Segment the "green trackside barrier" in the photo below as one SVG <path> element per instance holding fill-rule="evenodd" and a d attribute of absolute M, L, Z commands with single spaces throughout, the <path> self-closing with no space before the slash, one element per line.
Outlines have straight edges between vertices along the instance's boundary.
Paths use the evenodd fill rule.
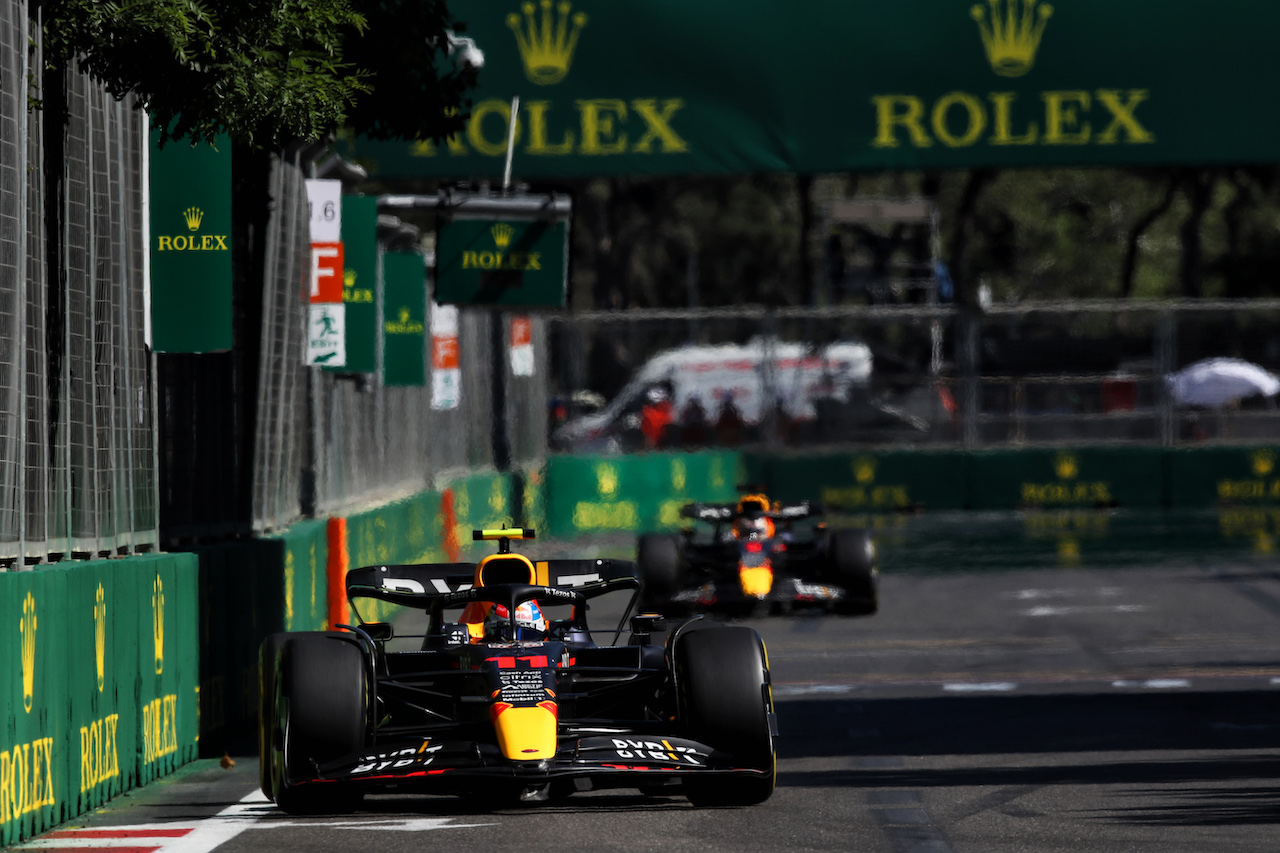
<path fill-rule="evenodd" d="M 691 453 L 652 453 L 634 456 L 557 456 L 547 459 L 544 485 L 548 536 L 557 538 L 615 530 L 638 531 L 679 526 L 679 508 L 690 501 L 733 501 L 744 472 L 740 453 L 729 451 L 706 451 Z"/>
<path fill-rule="evenodd" d="M 11 633 L 0 658 L 0 682 L 6 685 L 0 705 L 0 846 L 16 843 L 97 806 L 113 796 L 168 773 L 196 757 L 198 732 L 197 561 L 192 554 L 155 554 L 122 559 L 60 564 L 34 571 L 0 573 L 0 632 Z"/>
<path fill-rule="evenodd" d="M 441 496 L 440 492 L 423 492 L 376 508 L 347 516 L 347 539 L 350 568 L 386 563 L 394 564 L 446 559 L 438 537 Z"/>
<path fill-rule="evenodd" d="M 297 523 L 281 533 L 254 539 L 193 548 L 199 560 L 200 754 L 207 756 L 256 754 L 257 680 L 257 653 L 263 637 L 285 630 L 318 630 L 324 627 L 327 608 L 327 582 L 325 572 L 328 550 L 325 520 L 310 520 Z"/>
<path fill-rule="evenodd" d="M 515 511 L 511 504 L 512 480 L 510 474 L 480 473 L 452 480 L 447 487 L 453 492 L 457 526 L 454 531 L 464 560 L 476 560 L 493 551 L 493 544 L 489 542 L 477 542 L 472 539 L 472 530 L 515 525 Z M 535 528 L 537 534 L 546 536 Z"/>
<path fill-rule="evenodd" d="M 1191 507 L 1218 506 L 1248 508 L 1280 505 L 1280 445 L 1188 448 L 1167 451 L 1168 484 L 1168 504 L 1172 507 Z"/>
<path fill-rule="evenodd" d="M 747 482 L 765 484 L 772 499 L 785 501 L 819 500 L 831 511 L 861 513 L 891 512 L 912 509 L 943 510 L 963 509 L 965 505 L 968 454 L 960 451 L 924 451 L 895 450 L 846 453 L 829 452 L 812 454 L 794 453 L 773 454 L 750 452 L 743 454 Z"/>
<path fill-rule="evenodd" d="M 1164 449 L 1151 447 L 1083 447 L 1068 449 L 1033 449 L 970 453 L 966 508 L 979 510 L 1042 507 L 1094 507 L 1157 508 L 1164 505 Z"/>

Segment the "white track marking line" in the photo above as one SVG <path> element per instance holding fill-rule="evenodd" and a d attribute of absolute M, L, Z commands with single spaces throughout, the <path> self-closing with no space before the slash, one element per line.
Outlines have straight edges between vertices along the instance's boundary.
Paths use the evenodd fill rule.
<path fill-rule="evenodd" d="M 1024 615 L 1034 617 L 1069 615 L 1091 613 L 1133 613 L 1144 612 L 1150 608 L 1144 605 L 1096 605 L 1062 606 L 1042 605 L 1023 611 Z"/>
<path fill-rule="evenodd" d="M 260 790 L 256 790 L 241 800 L 213 816 L 196 822 L 189 830 L 180 823 L 152 823 L 114 826 L 98 826 L 81 829 L 54 829 L 44 837 L 14 846 L 15 850 L 67 849 L 151 848 L 160 853 L 208 853 L 254 825 L 261 816 L 274 808 Z M 130 837 L 118 838 L 103 837 L 92 834 L 103 832 L 130 832 Z M 172 833 L 177 830 L 186 830 L 180 837 L 174 837 Z"/>
<path fill-rule="evenodd" d="M 942 686 L 943 691 L 956 692 L 1009 692 L 1017 689 L 1019 684 L 1011 682 L 990 682 L 988 683 L 949 683 Z"/>
<path fill-rule="evenodd" d="M 1191 686 L 1189 679 L 1150 679 L 1148 680 L 1120 680 L 1112 682 L 1112 686 L 1116 688 L 1173 689 L 1187 688 Z"/>

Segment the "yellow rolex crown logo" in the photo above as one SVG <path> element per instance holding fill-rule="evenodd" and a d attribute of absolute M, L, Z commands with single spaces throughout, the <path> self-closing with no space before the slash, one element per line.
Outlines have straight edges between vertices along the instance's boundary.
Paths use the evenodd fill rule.
<path fill-rule="evenodd" d="M 399 323 L 402 325 L 407 324 L 410 320 L 410 309 L 407 307 L 401 307 L 399 310 Z"/>
<path fill-rule="evenodd" d="M 183 212 L 183 216 L 190 231 L 195 231 L 199 229 L 204 213 L 200 208 L 192 207 L 187 209 Z"/>
<path fill-rule="evenodd" d="M 155 674 L 163 673 L 164 657 L 164 593 L 162 579 L 157 574 L 153 586 L 153 631 Z"/>
<path fill-rule="evenodd" d="M 549 85 L 561 81 L 568 72 L 581 29 L 587 21 L 587 14 L 580 12 L 570 15 L 571 3 L 564 1 L 555 4 L 552 0 L 540 0 L 540 19 L 534 3 L 528 2 L 522 4 L 523 17 L 516 13 L 509 14 L 506 20 L 508 27 L 513 30 L 528 80 L 539 85 Z"/>
<path fill-rule="evenodd" d="M 514 226 L 504 223 L 499 223 L 492 226 L 491 231 L 496 246 L 500 249 L 506 249 L 510 243 L 514 233 Z"/>
<path fill-rule="evenodd" d="M 874 458 L 862 456 L 854 460 L 853 467 L 856 481 L 860 484 L 866 484 L 872 482 L 875 476 L 876 461 Z"/>
<path fill-rule="evenodd" d="M 996 74 L 1006 77 L 1019 77 L 1030 71 L 1048 20 L 1053 12 L 1053 7 L 1035 0 L 986 0 L 986 9 L 980 4 L 971 7 L 971 15 L 978 25 L 988 60 Z"/>
<path fill-rule="evenodd" d="M 1256 476 L 1263 477 L 1269 475 L 1274 468 L 1276 457 L 1275 452 L 1268 450 L 1259 450 L 1251 454 L 1251 462 L 1253 471 Z"/>
<path fill-rule="evenodd" d="M 616 492 L 618 485 L 618 477 L 616 469 L 612 464 L 602 463 L 596 466 L 595 471 L 597 477 L 598 489 L 598 493 L 603 497 L 610 497 Z"/>
<path fill-rule="evenodd" d="M 346 269 L 343 274 L 344 280 L 344 285 L 347 287 L 352 287 L 356 284 L 357 276 L 357 272 L 351 269 Z"/>
<path fill-rule="evenodd" d="M 97 687 L 100 692 L 104 691 L 105 675 L 106 604 L 103 584 L 98 584 L 94 609 L 95 639 L 95 657 L 97 681 Z"/>
<path fill-rule="evenodd" d="M 679 459 L 672 460 L 671 475 L 671 480 L 673 489 L 678 492 L 682 492 L 685 488 L 687 483 L 687 469 L 684 461 Z"/>
<path fill-rule="evenodd" d="M 32 710 L 34 697 L 36 634 L 37 624 L 36 603 L 32 593 L 28 592 L 23 603 L 22 614 L 19 627 L 21 636 L 21 659 L 24 709 L 28 714 Z"/>
<path fill-rule="evenodd" d="M 1053 464 L 1055 472 L 1060 479 L 1074 479 L 1078 474 L 1078 462 L 1075 456 L 1069 453 L 1060 453 L 1055 458 Z"/>

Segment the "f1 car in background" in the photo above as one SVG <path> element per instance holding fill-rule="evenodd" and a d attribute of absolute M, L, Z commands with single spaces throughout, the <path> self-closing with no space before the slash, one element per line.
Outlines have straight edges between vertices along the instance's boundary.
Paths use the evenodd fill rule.
<path fill-rule="evenodd" d="M 353 808 L 365 792 L 401 791 L 496 796 L 531 802 L 599 787 L 633 787 L 650 794 L 682 793 L 696 805 L 750 805 L 766 800 L 774 789 L 776 720 L 764 643 L 754 630 L 691 620 L 671 628 L 663 645 L 650 640 L 661 626 L 657 616 L 632 616 L 626 644 L 597 645 L 586 622 L 587 601 L 620 589 L 628 600 L 612 640 L 618 642 L 641 585 L 633 562 L 597 559 L 535 561 L 509 550 L 509 540 L 534 538 L 532 529 L 475 530 L 474 538 L 499 541 L 498 552 L 473 563 L 373 566 L 350 570 L 345 585 L 358 623 L 336 631 L 275 634 L 260 649 L 260 750 L 262 791 L 287 813 L 330 813 Z M 401 633 L 407 620 L 383 621 L 394 605 L 426 625 L 421 634 Z"/>
<path fill-rule="evenodd" d="M 681 516 L 697 522 L 677 534 L 643 533 L 638 542 L 637 563 L 644 588 L 641 607 L 668 612 L 674 607 L 722 611 L 745 616 L 764 604 L 775 613 L 806 606 L 823 607 L 844 615 L 865 615 L 877 612 L 879 577 L 873 542 L 868 532 L 861 529 L 830 529 L 823 519 L 822 507 L 806 502 L 773 504 L 763 492 L 744 494 L 736 504 L 691 503 L 682 508 Z"/>

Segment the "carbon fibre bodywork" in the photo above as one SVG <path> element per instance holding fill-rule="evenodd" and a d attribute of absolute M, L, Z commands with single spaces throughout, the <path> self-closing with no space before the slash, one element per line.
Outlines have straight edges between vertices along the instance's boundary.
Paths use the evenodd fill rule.
<path fill-rule="evenodd" d="M 366 567 L 349 571 L 346 590 L 353 604 L 362 598 L 425 612 L 428 624 L 416 648 L 390 651 L 395 630 L 386 622 L 362 622 L 316 636 L 317 658 L 338 650 L 335 643 L 359 648 L 360 673 L 330 672 L 318 661 L 315 668 L 335 680 L 337 693 L 361 691 L 363 711 L 339 731 L 297 703 L 304 696 L 296 656 L 307 649 L 292 634 L 270 646 L 274 660 L 262 660 L 264 689 L 272 689 L 272 701 L 263 703 L 263 790 L 288 811 L 304 812 L 350 805 L 363 793 L 389 791 L 460 794 L 496 794 L 530 800 L 602 787 L 636 787 L 648 792 L 685 790 L 694 801 L 714 802 L 716 791 L 727 790 L 741 803 L 762 801 L 773 788 L 776 725 L 764 646 L 757 633 L 721 635 L 748 629 L 710 626 L 695 620 L 676 626 L 661 643 L 651 641 L 657 618 L 633 617 L 625 644 L 598 645 L 587 624 L 588 600 L 612 591 L 640 588 L 635 565 L 619 560 L 558 560 L 534 563 L 533 583 L 502 582 L 473 586 L 483 572 L 466 563 Z M 479 605 L 515 606 L 528 600 L 569 608 L 569 617 L 551 622 L 546 638 L 535 640 L 474 639 L 464 624 L 445 618 L 450 609 Z M 728 641 L 744 664 L 734 682 L 749 709 L 744 714 L 726 707 L 728 736 L 713 735 L 704 718 L 723 712 L 690 705 L 686 681 L 720 677 L 698 660 L 705 650 Z M 613 638 L 620 639 L 630 606 Z"/>

